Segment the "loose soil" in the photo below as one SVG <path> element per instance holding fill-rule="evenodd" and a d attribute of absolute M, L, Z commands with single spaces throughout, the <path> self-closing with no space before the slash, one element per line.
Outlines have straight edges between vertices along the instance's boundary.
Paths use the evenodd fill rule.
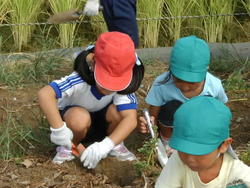
<path fill-rule="evenodd" d="M 0 188 L 40 188 L 51 187 L 70 188 L 76 187 L 89 188 L 93 187 L 98 188 L 121 188 L 119 187 L 130 188 L 153 187 L 155 181 L 161 169 L 158 165 L 153 169 L 146 173 L 144 177 L 138 174 L 133 162 L 122 162 L 110 157 L 100 162 L 96 169 L 90 170 L 84 169 L 78 159 L 59 165 L 53 164 L 51 161 L 55 153 L 55 147 L 50 147 L 46 148 L 34 145 L 35 147 L 29 149 L 23 157 L 19 158 L 13 158 L 9 160 L 0 160 Z M 15 116 L 22 117 L 23 122 L 29 122 L 33 127 L 35 131 L 39 124 L 38 118 L 43 117 L 38 107 L 36 94 L 40 86 L 32 86 L 21 88 L 14 90 L 4 85 L 0 85 L 0 125 L 4 123 L 8 114 Z M 232 136 L 234 140 L 233 147 L 239 152 L 246 150 L 247 144 L 249 148 L 250 138 L 250 93 L 248 89 L 243 91 L 232 91 L 228 92 L 228 96 L 232 101 L 228 103 L 233 113 Z M 146 95 L 154 78 L 161 73 L 166 70 L 166 64 L 159 62 L 152 64 L 146 65 L 146 74 L 142 86 L 137 93 L 139 101 L 139 115 L 142 111 L 147 105 L 143 102 Z M 141 135 L 135 130 L 125 141 L 127 147 L 139 157 L 141 156 L 136 150 L 142 146 L 143 141 L 149 139 L 148 135 Z"/>

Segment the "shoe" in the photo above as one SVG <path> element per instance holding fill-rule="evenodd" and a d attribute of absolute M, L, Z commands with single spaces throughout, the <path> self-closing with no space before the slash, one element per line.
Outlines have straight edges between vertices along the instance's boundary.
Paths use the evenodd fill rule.
<path fill-rule="evenodd" d="M 171 155 L 175 150 L 169 146 L 169 139 L 162 139 L 161 137 L 161 140 L 164 146 L 168 157 L 172 156 Z"/>
<path fill-rule="evenodd" d="M 58 146 L 56 149 L 57 152 L 55 156 L 52 161 L 53 163 L 57 164 L 61 164 L 66 161 L 70 161 L 74 159 L 75 158 L 73 154 L 72 156 L 72 151 L 69 149 L 63 146 Z"/>
<path fill-rule="evenodd" d="M 113 157 L 115 157 L 120 161 L 131 161 L 136 160 L 136 156 L 131 152 L 127 149 L 123 142 L 117 145 L 110 151 L 109 155 Z"/>

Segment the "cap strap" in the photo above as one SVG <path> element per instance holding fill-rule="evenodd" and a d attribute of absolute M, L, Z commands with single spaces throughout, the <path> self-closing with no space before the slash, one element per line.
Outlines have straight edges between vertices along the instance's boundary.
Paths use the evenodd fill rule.
<path fill-rule="evenodd" d="M 136 65 L 140 66 L 141 64 L 141 62 L 138 57 L 137 53 L 135 53 L 136 59 Z"/>

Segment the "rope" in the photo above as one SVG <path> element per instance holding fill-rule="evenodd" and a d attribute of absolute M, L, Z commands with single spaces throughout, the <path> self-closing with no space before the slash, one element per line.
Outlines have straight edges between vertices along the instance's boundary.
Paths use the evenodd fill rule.
<path fill-rule="evenodd" d="M 144 18 L 138 18 L 135 20 L 140 21 L 149 21 L 164 20 L 181 19 L 198 18 L 215 17 L 235 16 L 250 16 L 250 13 L 236 13 L 232 14 L 223 14 L 205 15 L 200 15 L 188 16 L 184 16 L 166 17 L 162 17 Z M 0 27 L 4 27 L 21 26 L 26 26 L 43 25 L 54 25 L 56 24 L 47 22 L 39 23 L 41 22 L 37 22 L 33 23 L 22 23 L 4 24 L 0 24 Z M 101 22 L 105 22 L 102 20 L 93 20 L 89 21 L 83 20 L 79 20 L 77 21 L 73 21 L 61 23 L 59 24 L 68 24 L 73 23 L 71 24 L 82 23 L 86 23 Z"/>

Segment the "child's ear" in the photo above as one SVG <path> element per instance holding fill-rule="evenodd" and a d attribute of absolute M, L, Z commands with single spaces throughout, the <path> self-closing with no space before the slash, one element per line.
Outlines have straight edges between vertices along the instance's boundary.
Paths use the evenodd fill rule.
<path fill-rule="evenodd" d="M 232 141 L 233 141 L 232 138 L 228 138 L 225 140 L 224 141 L 219 148 L 219 152 L 221 153 L 225 153 L 230 145 L 231 145 Z"/>

